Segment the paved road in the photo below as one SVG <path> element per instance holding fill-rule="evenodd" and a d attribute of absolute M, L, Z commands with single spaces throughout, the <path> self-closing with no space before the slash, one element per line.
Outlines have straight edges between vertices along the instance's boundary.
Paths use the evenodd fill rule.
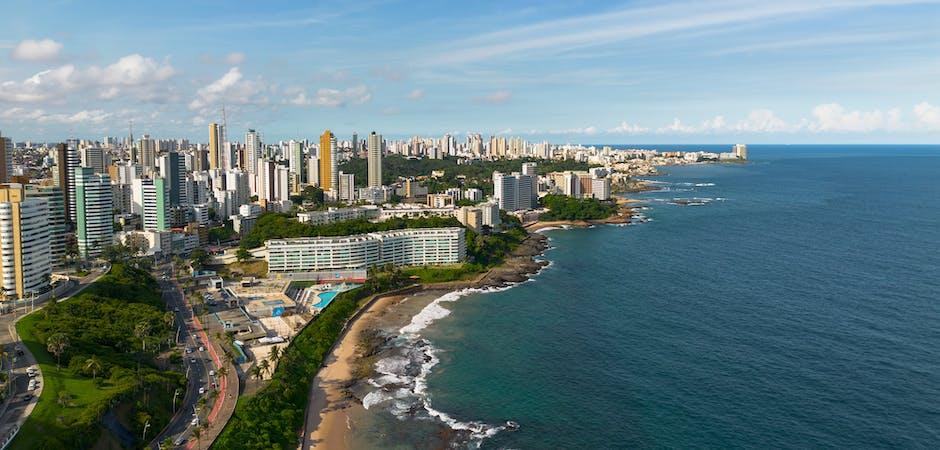
<path fill-rule="evenodd" d="M 168 437 L 172 438 L 176 446 L 189 448 L 197 443 L 191 433 L 195 426 L 194 419 L 199 418 L 197 424 L 202 424 L 214 417 L 213 412 L 214 408 L 204 407 L 200 409 L 197 405 L 199 399 L 206 396 L 212 389 L 211 384 L 220 382 L 216 376 L 210 376 L 208 372 L 216 370 L 220 361 L 210 355 L 211 348 L 207 345 L 208 339 L 198 323 L 198 318 L 194 317 L 192 309 L 185 300 L 181 289 L 173 276 L 171 266 L 167 265 L 162 268 L 171 274 L 170 280 L 162 280 L 162 273 L 158 275 L 164 298 L 169 308 L 175 312 L 178 326 L 177 341 L 185 348 L 192 349 L 192 353 L 183 352 L 183 366 L 180 370 L 187 374 L 188 382 L 186 390 L 177 408 L 177 413 L 167 426 L 154 441 L 159 444 Z M 199 388 L 205 389 L 205 394 L 199 394 Z M 198 351 L 201 346 L 207 351 Z M 208 442 L 203 438 L 202 443 Z"/>
<path fill-rule="evenodd" d="M 10 374 L 14 379 L 15 393 L 0 405 L 0 443 L 4 443 L 6 439 L 16 429 L 23 424 L 35 406 L 44 385 L 41 372 L 36 364 L 35 359 L 28 349 L 20 343 L 14 325 L 17 320 L 28 313 L 45 305 L 49 300 L 21 305 L 12 311 L 0 315 L 0 343 L 11 355 L 13 366 Z M 64 293 L 58 301 L 64 301 L 82 291 L 108 271 L 111 266 L 105 266 L 94 270 L 84 277 L 78 279 L 78 283 Z M 39 382 L 39 387 L 31 392 L 27 392 L 29 378 L 26 373 L 26 369 L 34 365 L 39 373 L 36 377 Z M 3 368 L 9 370 L 11 361 L 5 359 Z M 27 400 L 27 395 L 33 397 Z"/>

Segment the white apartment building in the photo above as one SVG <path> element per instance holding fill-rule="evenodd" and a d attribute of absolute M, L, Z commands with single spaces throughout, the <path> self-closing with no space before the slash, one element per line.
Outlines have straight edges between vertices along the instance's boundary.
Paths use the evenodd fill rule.
<path fill-rule="evenodd" d="M 296 213 L 299 223 L 307 223 L 313 225 L 320 225 L 363 218 L 372 219 L 379 217 L 380 210 L 378 207 L 371 205 L 361 207 L 345 208 L 335 208 L 331 207 L 324 211 L 313 211 Z"/>
<path fill-rule="evenodd" d="M 494 198 L 501 209 L 508 211 L 527 210 L 534 209 L 536 205 L 535 186 L 535 181 L 533 177 L 515 172 L 509 175 L 498 172 L 493 172 L 494 194 Z"/>
<path fill-rule="evenodd" d="M 104 174 L 95 174 L 92 168 L 75 168 L 76 231 L 79 253 L 84 259 L 99 255 L 104 247 L 112 243 L 113 232 L 112 196 L 109 176 Z"/>
<path fill-rule="evenodd" d="M 18 184 L 0 187 L 0 283 L 5 294 L 10 298 L 25 298 L 31 295 L 45 292 L 50 287 L 51 264 L 49 214 L 49 207 L 45 198 L 26 198 L 24 189 Z"/>
<path fill-rule="evenodd" d="M 465 229 L 457 227 L 445 228 L 406 229 L 349 236 L 278 239 L 266 241 L 269 272 L 299 272 L 347 269 L 364 269 L 389 263 L 397 265 L 433 265 L 458 263 L 466 259 Z"/>

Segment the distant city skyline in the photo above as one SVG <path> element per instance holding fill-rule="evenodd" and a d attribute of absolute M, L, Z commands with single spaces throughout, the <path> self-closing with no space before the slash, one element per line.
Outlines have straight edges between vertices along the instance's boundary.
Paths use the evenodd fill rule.
<path fill-rule="evenodd" d="M 10 19 L 0 34 L 0 133 L 17 141 L 58 142 L 70 137 L 94 139 L 127 135 L 130 120 L 136 137 L 147 134 L 156 139 L 183 138 L 207 143 L 209 123 L 223 123 L 221 110 L 224 104 L 228 138 L 240 141 L 249 129 L 257 130 L 265 140 L 316 139 L 328 128 L 341 140 L 375 131 L 389 139 L 450 134 L 461 140 L 467 133 L 520 136 L 528 140 L 592 144 L 831 143 L 936 143 L 940 125 L 940 2 L 935 0 L 789 1 L 778 4 L 748 0 L 705 2 L 604 2 L 544 4 L 540 2 L 408 3 L 394 1 L 295 3 L 163 2 L 158 5 L 119 2 L 11 1 L 4 4 L 4 15 Z"/>

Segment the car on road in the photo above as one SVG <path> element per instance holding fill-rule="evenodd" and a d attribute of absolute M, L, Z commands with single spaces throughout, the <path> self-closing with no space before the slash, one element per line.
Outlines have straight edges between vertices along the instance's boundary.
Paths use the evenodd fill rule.
<path fill-rule="evenodd" d="M 174 307 L 173 310 L 174 312 L 178 312 L 180 311 L 179 307 Z"/>
<path fill-rule="evenodd" d="M 199 422 L 199 421 L 198 417 L 194 417 L 191 421 L 191 425 L 194 426 L 198 426 Z"/>
<path fill-rule="evenodd" d="M 205 394 L 206 390 L 206 388 L 204 387 L 200 387 L 198 391 L 200 395 L 201 395 Z"/>
<path fill-rule="evenodd" d="M 209 376 L 215 376 L 215 370 L 210 370 L 209 372 Z"/>
<path fill-rule="evenodd" d="M 33 395 L 29 393 L 27 393 L 22 397 L 24 402 L 28 402 L 32 400 L 33 399 Z"/>
<path fill-rule="evenodd" d="M 190 359 L 190 362 L 193 364 L 195 364 L 197 361 L 195 357 L 194 357 Z"/>
<path fill-rule="evenodd" d="M 201 352 L 204 352 L 205 351 L 205 347 L 204 346 L 200 346 L 198 350 Z"/>
<path fill-rule="evenodd" d="M 35 379 L 31 380 L 30 380 L 28 384 L 27 390 L 33 390 L 37 388 L 37 383 Z"/>
<path fill-rule="evenodd" d="M 186 347 L 185 352 L 187 354 L 189 354 L 193 352 L 193 348 L 191 347 Z"/>
<path fill-rule="evenodd" d="M 28 367 L 26 371 L 27 375 L 31 378 L 36 376 L 38 373 L 36 368 L 34 367 Z"/>

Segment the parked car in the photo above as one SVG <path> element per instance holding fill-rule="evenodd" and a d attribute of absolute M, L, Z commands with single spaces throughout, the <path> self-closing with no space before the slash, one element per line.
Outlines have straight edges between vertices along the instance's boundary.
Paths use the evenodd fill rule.
<path fill-rule="evenodd" d="M 205 387 L 200 387 L 198 392 L 200 395 L 205 394 L 206 390 Z"/>

